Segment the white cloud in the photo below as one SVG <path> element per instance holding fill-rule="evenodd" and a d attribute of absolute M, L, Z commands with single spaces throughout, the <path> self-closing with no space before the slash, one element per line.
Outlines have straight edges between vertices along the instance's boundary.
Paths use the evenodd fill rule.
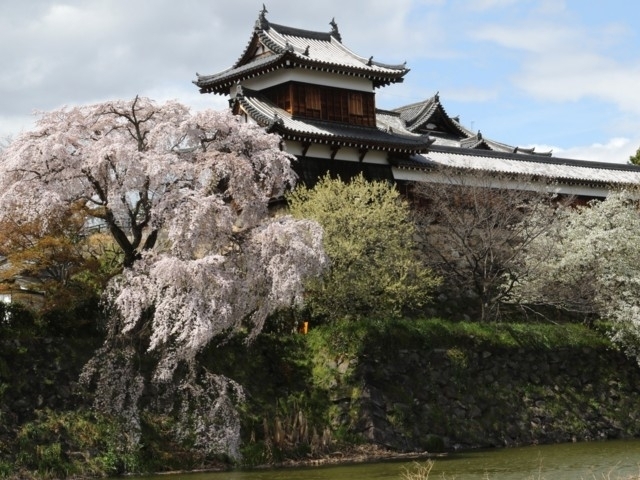
<path fill-rule="evenodd" d="M 158 87 L 148 90 L 144 95 L 158 102 L 162 102 L 170 100 L 176 100 L 189 106 L 195 111 L 208 109 L 221 110 L 229 107 L 227 98 L 223 96 L 212 94 L 200 94 L 198 90 L 194 85 L 194 88 L 188 90 L 178 87 Z"/>
<path fill-rule="evenodd" d="M 621 110 L 640 114 L 640 90 L 638 86 L 640 79 L 640 63 L 634 64 L 622 65 L 604 57 L 588 53 L 571 55 L 551 57 L 541 57 L 528 62 L 518 74 L 513 77 L 516 84 L 530 94 L 542 99 L 547 99 L 555 101 L 576 101 L 586 97 L 595 98 L 614 103 Z"/>
<path fill-rule="evenodd" d="M 537 10 L 540 14 L 545 15 L 555 15 L 566 12 L 567 6 L 565 0 L 541 0 L 538 6 Z"/>
<path fill-rule="evenodd" d="M 474 39 L 491 43 L 503 49 L 521 53 L 519 59 L 507 74 L 514 86 L 533 99 L 563 103 L 567 103 L 567 112 L 571 110 L 571 103 L 588 99 L 600 101 L 604 105 L 614 105 L 619 111 L 640 115 L 640 55 L 623 42 L 629 38 L 630 32 L 628 27 L 620 23 L 607 22 L 590 29 L 573 19 L 569 20 L 567 15 L 552 15 L 548 20 L 528 19 L 513 25 L 495 24 L 481 26 L 473 34 Z M 635 130 L 640 130 L 640 120 L 636 118 Z"/>
<path fill-rule="evenodd" d="M 485 41 L 494 43 L 504 48 L 522 50 L 532 53 L 545 54 L 552 52 L 557 48 L 566 49 L 566 45 L 574 45 L 577 39 L 576 32 L 566 28 L 560 28 L 556 25 L 551 24 L 517 25 L 507 25 L 493 24 L 481 26 L 471 33 L 472 38 L 479 41 Z"/>
<path fill-rule="evenodd" d="M 467 7 L 473 11 L 481 11 L 498 8 L 502 8 L 516 4 L 523 0 L 475 0 Z"/>
<path fill-rule="evenodd" d="M 459 88 L 446 88 L 442 90 L 442 97 L 448 101 L 465 102 L 488 102 L 497 98 L 498 96 L 498 90 L 495 88 L 482 88 L 470 86 L 471 87 Z"/>
<path fill-rule="evenodd" d="M 41 17 L 33 19 L 28 23 L 28 34 L 40 37 L 55 38 L 57 42 L 76 41 L 84 37 L 94 37 L 102 35 L 112 35 L 114 31 L 118 29 L 117 9 L 106 8 L 107 4 L 95 3 L 84 4 L 80 7 L 74 5 L 53 3 Z"/>
<path fill-rule="evenodd" d="M 457 104 L 455 113 L 484 124 L 496 118 L 518 118 L 519 111 L 528 122 L 496 123 L 490 137 L 509 142 L 503 132 L 519 139 L 519 133 L 535 141 L 541 130 L 556 122 L 556 131 L 544 141 L 561 143 L 563 127 L 570 126 L 574 104 L 584 105 L 584 99 L 595 99 L 609 112 L 600 119 L 598 110 L 581 109 L 582 116 L 593 113 L 593 126 L 575 125 L 571 133 L 572 142 L 584 135 L 634 136 L 640 129 L 640 56 L 637 52 L 628 16 L 612 14 L 608 19 L 585 23 L 585 5 L 576 0 L 478 0 L 473 2 L 438 0 L 395 0 L 391 8 L 389 0 L 328 0 L 312 3 L 269 0 L 267 18 L 273 22 L 314 30 L 330 30 L 329 23 L 334 15 L 346 45 L 359 54 L 392 64 L 406 61 L 412 70 L 404 83 L 375 91 L 379 106 L 385 109 L 422 100 L 439 91 L 444 102 Z M 0 56 L 4 62 L 0 74 L 0 136 L 21 130 L 32 122 L 31 111 L 143 95 L 162 101 L 173 97 L 198 109 L 227 107 L 226 97 L 200 94 L 192 82 L 196 71 L 205 74 L 218 72 L 234 63 L 247 44 L 262 4 L 249 0 L 236 0 L 230 5 L 204 0 L 30 0 L 26 2 L 0 2 Z M 615 146 L 598 136 L 603 146 L 583 147 L 589 151 L 602 151 L 614 157 Z M 616 12 L 614 4 L 606 12 Z M 633 139 L 629 148 L 634 153 Z"/>
<path fill-rule="evenodd" d="M 35 120 L 35 115 L 0 115 L 0 141 L 9 138 L 14 138 L 19 134 L 32 128 Z"/>
<path fill-rule="evenodd" d="M 537 151 L 553 150 L 555 157 L 572 158 L 602 162 L 609 163 L 627 163 L 630 156 L 634 155 L 637 150 L 640 146 L 640 137 L 633 139 L 618 137 L 610 139 L 607 143 L 595 143 L 591 145 L 574 147 L 565 149 L 551 147 L 543 145 L 536 146 Z"/>

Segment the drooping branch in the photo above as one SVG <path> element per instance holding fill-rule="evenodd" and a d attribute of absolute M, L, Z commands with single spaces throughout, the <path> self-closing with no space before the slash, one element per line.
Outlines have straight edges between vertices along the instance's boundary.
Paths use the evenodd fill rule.
<path fill-rule="evenodd" d="M 327 262 L 322 247 L 322 230 L 315 222 L 269 216 L 269 202 L 296 182 L 289 155 L 279 149 L 279 139 L 255 125 L 245 124 L 229 113 L 208 111 L 191 114 L 188 108 L 173 101 L 161 106 L 139 96 L 132 100 L 60 110 L 43 116 L 34 135 L 23 135 L 0 154 L 0 169 L 16 175 L 0 175 L 0 210 L 14 204 L 28 218 L 40 218 L 50 212 L 48 201 L 63 205 L 83 199 L 81 224 L 86 225 L 98 218 L 124 256 L 123 267 L 105 288 L 104 303 L 108 308 L 105 343 L 85 370 L 96 388 L 96 409 L 127 419 L 132 439 L 138 438 L 142 408 L 164 408 L 148 401 L 142 393 L 148 385 L 176 385 L 174 407 L 181 410 L 175 421 L 176 438 L 187 438 L 206 452 L 236 455 L 240 423 L 235 421 L 235 401 L 241 397 L 241 389 L 223 377 L 201 374 L 198 353 L 213 342 L 241 332 L 259 333 L 269 313 L 302 303 L 305 282 L 321 273 Z M 24 193 L 36 188 L 37 194 L 26 203 Z M 41 175 L 20 174 L 18 167 Z M 160 414 L 176 413 L 170 409 Z"/>

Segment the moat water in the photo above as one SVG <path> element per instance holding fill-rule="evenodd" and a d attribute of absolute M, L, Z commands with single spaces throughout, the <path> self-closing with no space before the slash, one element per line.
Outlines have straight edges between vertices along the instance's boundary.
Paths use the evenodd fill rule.
<path fill-rule="evenodd" d="M 625 480 L 632 476 L 640 479 L 640 440 L 623 441 L 607 441 L 472 451 L 450 454 L 445 457 L 434 459 L 435 463 L 430 475 L 430 480 L 446 479 L 451 480 L 616 480 Z M 375 479 L 400 480 L 407 469 L 411 471 L 414 466 L 413 462 L 393 462 L 387 462 L 351 465 L 305 468 L 223 472 L 148 476 L 140 477 L 144 480 L 356 480 Z"/>

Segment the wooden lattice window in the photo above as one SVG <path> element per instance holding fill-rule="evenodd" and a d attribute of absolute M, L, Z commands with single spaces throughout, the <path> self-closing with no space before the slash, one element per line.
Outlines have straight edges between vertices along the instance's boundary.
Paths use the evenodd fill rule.
<path fill-rule="evenodd" d="M 279 107 L 296 116 L 335 122 L 372 127 L 376 127 L 375 114 L 375 102 L 373 93 L 364 92 L 311 84 L 295 82 L 291 82 L 266 89 L 262 93 Z"/>
<path fill-rule="evenodd" d="M 273 102 L 280 108 L 284 109 L 289 113 L 293 113 L 292 102 L 292 97 L 291 84 L 283 84 L 264 90 L 263 94 Z"/>
<path fill-rule="evenodd" d="M 310 85 L 305 85 L 305 104 L 307 110 L 318 111 L 322 110 L 322 105 L 320 89 L 318 87 Z"/>
<path fill-rule="evenodd" d="M 360 116 L 364 115 L 363 101 L 363 97 L 361 93 L 357 92 L 352 92 L 354 93 L 349 93 L 348 98 L 349 105 L 348 108 L 349 114 L 352 115 Z"/>

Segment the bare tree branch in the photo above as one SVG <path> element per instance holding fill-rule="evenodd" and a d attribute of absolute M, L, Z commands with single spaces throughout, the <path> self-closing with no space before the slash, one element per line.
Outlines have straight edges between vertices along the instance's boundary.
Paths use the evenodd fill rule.
<path fill-rule="evenodd" d="M 471 297 L 481 320 L 485 321 L 499 316 L 500 305 L 509 300 L 512 289 L 521 268 L 521 259 L 526 246 L 549 228 L 553 220 L 554 196 L 541 189 L 533 189 L 531 184 L 523 183 L 512 188 L 503 188 L 506 179 L 498 174 L 461 172 L 443 169 L 440 176 L 446 180 L 442 183 L 422 183 L 413 185 L 412 192 L 420 206 L 417 220 L 422 229 L 423 245 L 428 264 L 444 277 L 446 286 L 459 298 Z"/>

